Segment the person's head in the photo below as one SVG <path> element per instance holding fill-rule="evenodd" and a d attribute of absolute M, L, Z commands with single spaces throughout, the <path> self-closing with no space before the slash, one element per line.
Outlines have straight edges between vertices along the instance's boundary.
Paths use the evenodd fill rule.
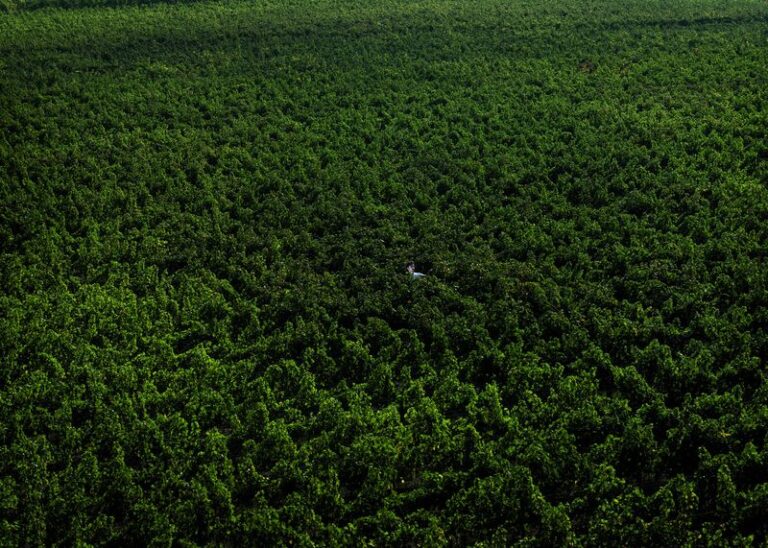
<path fill-rule="evenodd" d="M 415 263 L 411 261 L 412 262 L 408 262 L 406 266 L 406 271 L 411 274 L 415 272 Z"/>

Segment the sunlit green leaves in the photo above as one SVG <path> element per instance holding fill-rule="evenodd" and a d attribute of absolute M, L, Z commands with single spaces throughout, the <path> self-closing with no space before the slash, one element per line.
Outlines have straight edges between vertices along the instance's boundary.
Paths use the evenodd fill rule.
<path fill-rule="evenodd" d="M 161 2 L 153 0 L 4 0 L 0 17 L 0 454 L 0 544 L 255 545 L 744 545 L 765 543 L 767 495 L 766 285 L 766 91 L 765 4 L 746 0 L 478 2 L 451 0 Z M 412 280 L 403 269 L 411 259 L 427 277 Z"/>

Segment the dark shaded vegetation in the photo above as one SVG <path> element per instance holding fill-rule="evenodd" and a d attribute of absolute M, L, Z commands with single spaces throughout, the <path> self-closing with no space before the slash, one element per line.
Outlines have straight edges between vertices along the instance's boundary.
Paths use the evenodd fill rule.
<path fill-rule="evenodd" d="M 706 545 L 764 543 L 768 510 L 767 253 L 768 178 L 766 5 L 753 2 L 447 2 L 242 2 L 36 10 L 44 3 L 15 3 L 0 19 L 0 480 L 0 544 L 469 545 Z M 403 269 L 410 259 L 429 276 L 411 281 Z"/>

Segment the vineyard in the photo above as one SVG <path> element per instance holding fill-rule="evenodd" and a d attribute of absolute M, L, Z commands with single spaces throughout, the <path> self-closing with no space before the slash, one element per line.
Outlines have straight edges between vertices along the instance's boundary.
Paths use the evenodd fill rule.
<path fill-rule="evenodd" d="M 760 546 L 768 540 L 768 6 L 763 0 L 234 0 L 230 1 L 0 0 L 0 546 L 78 545 L 153 546 Z"/>

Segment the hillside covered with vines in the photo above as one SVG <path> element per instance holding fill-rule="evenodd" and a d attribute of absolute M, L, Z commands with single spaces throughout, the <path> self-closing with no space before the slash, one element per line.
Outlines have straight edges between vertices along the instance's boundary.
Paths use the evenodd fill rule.
<path fill-rule="evenodd" d="M 761 545 L 768 534 L 768 261 L 768 3 L 755 0 L 378 0 L 138 2 L 114 0 L 0 0 L 0 545 L 477 546 L 539 545 L 638 546 Z M 414 280 L 404 269 L 410 260 L 427 276 Z"/>

